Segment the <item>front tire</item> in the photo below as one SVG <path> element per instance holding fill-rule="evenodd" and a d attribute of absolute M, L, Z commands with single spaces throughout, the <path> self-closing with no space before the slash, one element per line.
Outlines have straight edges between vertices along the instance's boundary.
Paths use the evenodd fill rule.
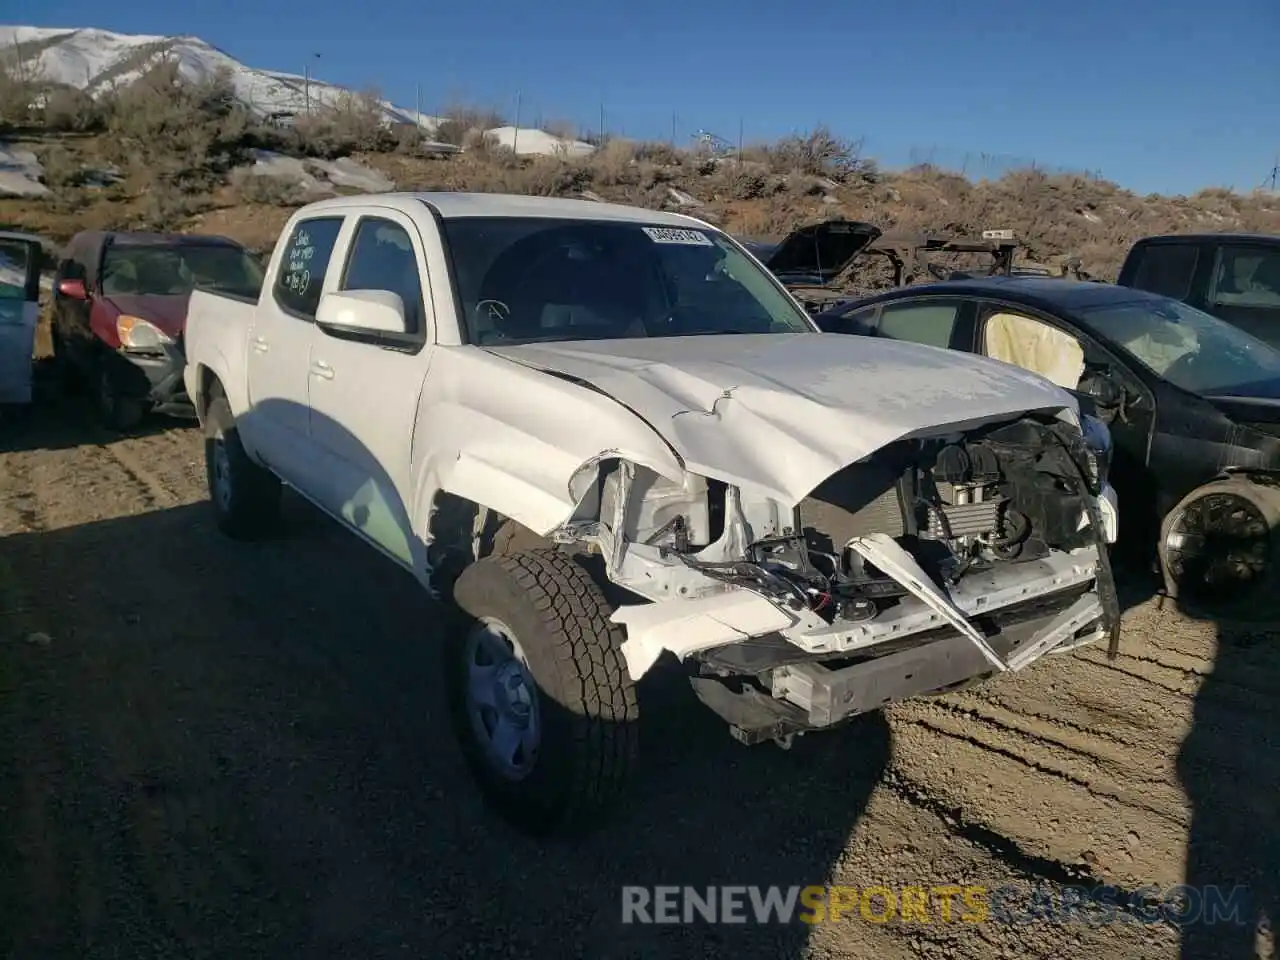
<path fill-rule="evenodd" d="M 1204 484 L 1184 497 L 1162 520 L 1157 548 L 1159 564 L 1167 593 L 1192 615 L 1246 622 L 1270 619 L 1280 605 L 1280 488 L 1239 476 Z"/>
<path fill-rule="evenodd" d="M 99 362 L 95 372 L 94 397 L 99 417 L 104 426 L 114 431 L 125 432 L 132 430 L 141 423 L 147 410 L 146 404 L 142 400 L 123 394 L 112 375 L 109 363 Z"/>
<path fill-rule="evenodd" d="M 240 440 L 233 416 L 225 397 L 219 393 L 213 396 L 206 412 L 204 428 L 207 484 L 218 527 L 226 536 L 242 540 L 255 539 L 269 533 L 278 524 L 281 496 L 281 483 L 276 476 L 250 459 Z"/>
<path fill-rule="evenodd" d="M 574 833 L 595 823 L 617 802 L 636 762 L 638 711 L 636 694 L 621 652 L 624 631 L 608 619 L 612 609 L 589 573 L 568 556 L 550 548 L 483 558 L 462 571 L 453 589 L 460 622 L 446 643 L 446 676 L 454 724 L 466 761 L 487 802 L 519 829 L 535 836 Z"/>

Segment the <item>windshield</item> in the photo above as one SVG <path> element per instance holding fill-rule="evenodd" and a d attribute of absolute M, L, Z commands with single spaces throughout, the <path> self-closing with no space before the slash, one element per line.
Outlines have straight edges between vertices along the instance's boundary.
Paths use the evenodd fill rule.
<path fill-rule="evenodd" d="M 460 218 L 443 222 L 470 342 L 481 345 L 593 339 L 625 339 L 711 334 L 813 332 L 806 316 L 769 276 L 718 231 L 603 221 L 570 221 L 546 218 Z"/>
<path fill-rule="evenodd" d="M 196 284 L 215 292 L 257 299 L 263 280 L 263 272 L 259 263 L 242 248 L 223 244 L 177 246 L 108 246 L 101 272 L 101 286 L 104 296 L 175 296 L 188 295 Z"/>
<path fill-rule="evenodd" d="M 1079 311 L 1100 335 L 1114 343 L 1156 374 L 1178 387 L 1200 395 L 1248 395 L 1262 386 L 1280 380 L 1280 352 L 1237 328 L 1206 313 L 1171 299 L 1161 298 L 1083 309 Z"/>

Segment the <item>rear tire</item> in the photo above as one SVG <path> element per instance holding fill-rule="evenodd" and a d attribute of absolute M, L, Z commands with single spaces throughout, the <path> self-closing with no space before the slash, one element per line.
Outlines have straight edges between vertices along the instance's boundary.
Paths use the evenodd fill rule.
<path fill-rule="evenodd" d="M 250 459 L 240 440 L 233 416 L 225 397 L 219 391 L 213 395 L 206 412 L 204 429 L 207 484 L 218 527 L 227 536 L 241 540 L 256 539 L 273 531 L 279 520 L 282 486 L 276 476 Z"/>
<path fill-rule="evenodd" d="M 1249 622 L 1272 619 L 1280 605 L 1280 489 L 1239 476 L 1205 484 L 1188 494 L 1162 519 L 1157 547 L 1160 572 L 1168 594 L 1191 616 Z"/>
<path fill-rule="evenodd" d="M 460 616 L 446 643 L 446 677 L 455 729 L 469 767 L 486 801 L 515 827 L 535 836 L 575 833 L 596 823 L 618 800 L 636 762 L 638 711 L 636 694 L 621 652 L 625 632 L 608 618 L 613 609 L 586 570 L 562 552 L 544 549 L 484 558 L 463 569 L 453 589 Z"/>

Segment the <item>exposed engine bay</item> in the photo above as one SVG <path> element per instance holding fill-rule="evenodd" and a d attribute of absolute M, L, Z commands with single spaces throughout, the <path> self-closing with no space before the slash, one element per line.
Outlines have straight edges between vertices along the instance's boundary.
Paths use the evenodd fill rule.
<path fill-rule="evenodd" d="M 698 665 L 705 676 L 694 679 L 699 694 L 747 738 L 773 737 L 822 726 L 893 700 L 1025 665 L 1054 648 L 1066 649 L 1104 636 L 1118 620 L 1097 502 L 1101 483 L 1095 461 L 1077 427 L 1065 420 L 1027 415 L 956 435 L 900 440 L 832 475 L 792 508 L 721 482 L 692 476 L 681 486 L 624 460 L 600 467 L 595 488 L 580 499 L 578 518 L 560 531 L 565 539 L 593 541 L 604 556 L 610 580 L 655 602 L 619 608 L 613 619 L 626 624 L 628 667 L 636 677 L 665 649 Z M 771 711 L 801 711 L 778 722 L 733 720 L 744 696 Z M 722 679 L 752 677 L 728 707 L 711 701 L 729 695 Z"/>
<path fill-rule="evenodd" d="M 724 490 L 711 489 L 708 514 L 701 523 L 679 512 L 648 533 L 643 543 L 710 578 L 758 592 L 792 608 L 812 610 L 827 620 L 869 621 L 910 594 L 906 588 L 848 546 L 856 537 L 884 533 L 898 541 L 940 586 L 955 586 L 968 574 L 990 568 L 992 564 L 1024 562 L 1045 557 L 1054 549 L 1068 550 L 1093 544 L 1094 533 L 1080 523 L 1088 498 L 1098 495 L 1096 468 L 1078 432 L 1060 422 L 1045 423 L 1024 419 L 953 439 L 903 440 L 878 452 L 869 462 L 853 464 L 828 479 L 797 506 L 789 524 L 747 544 L 742 560 L 713 561 L 701 556 L 723 529 Z"/>

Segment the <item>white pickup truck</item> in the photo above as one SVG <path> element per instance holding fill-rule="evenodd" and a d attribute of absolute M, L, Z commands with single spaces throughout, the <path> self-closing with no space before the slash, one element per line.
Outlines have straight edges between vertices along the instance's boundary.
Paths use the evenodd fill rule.
<path fill-rule="evenodd" d="M 952 689 L 1109 636 L 1114 647 L 1120 616 L 1106 551 L 1117 521 L 1068 394 L 1039 377 L 995 361 L 902 342 L 822 334 L 776 279 L 723 231 L 684 216 L 587 201 L 451 193 L 328 199 L 299 209 L 284 228 L 256 302 L 196 291 L 188 307 L 186 385 L 205 431 L 211 501 L 222 530 L 246 538 L 271 530 L 283 482 L 408 570 L 448 606 L 444 644 L 456 731 L 485 798 L 529 832 L 565 831 L 589 823 L 613 802 L 635 761 L 638 680 L 667 652 L 684 665 L 699 699 L 727 720 L 738 740 L 782 742 L 903 698 Z"/>

